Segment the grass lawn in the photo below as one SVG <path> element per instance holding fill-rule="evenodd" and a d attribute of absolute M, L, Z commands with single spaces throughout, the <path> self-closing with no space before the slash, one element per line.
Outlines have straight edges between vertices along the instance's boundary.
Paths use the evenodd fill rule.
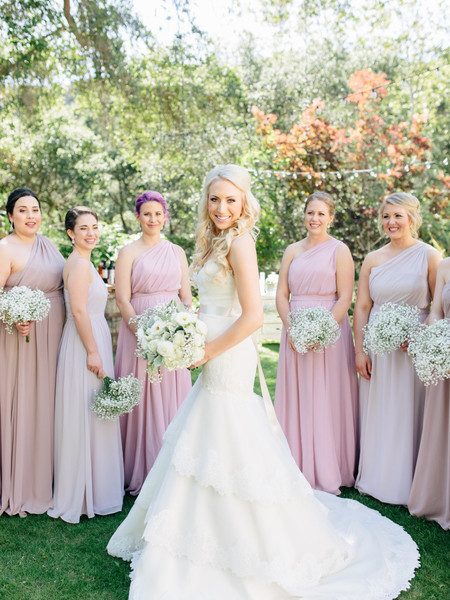
<path fill-rule="evenodd" d="M 134 499 L 126 495 L 123 513 L 106 517 L 83 518 L 79 525 L 73 525 L 42 515 L 30 515 L 24 519 L 2 515 L 0 519 L 0 600 L 126 600 L 128 596 L 129 578 L 129 564 L 106 554 L 105 547 L 110 537 L 132 506 Z M 418 544 L 421 556 L 421 564 L 409 590 L 398 597 L 402 600 L 450 600 L 450 533 L 443 530 L 435 523 L 412 517 L 404 507 L 385 505 L 369 497 L 362 496 L 353 488 L 344 488 L 341 496 L 358 500 L 403 526 Z M 261 358 L 266 379 L 272 395 L 274 391 L 278 350 L 278 344 L 265 344 L 261 350 Z"/>

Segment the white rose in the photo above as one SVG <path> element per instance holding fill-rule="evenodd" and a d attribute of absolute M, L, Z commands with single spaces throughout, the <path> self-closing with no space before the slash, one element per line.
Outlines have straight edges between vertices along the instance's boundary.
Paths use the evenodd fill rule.
<path fill-rule="evenodd" d="M 173 357 L 175 353 L 174 351 L 174 347 L 171 341 L 164 340 L 160 342 L 159 342 L 157 346 L 157 350 L 160 355 L 164 357 Z"/>
<path fill-rule="evenodd" d="M 185 337 L 182 331 L 178 331 L 174 334 L 173 341 L 174 345 L 177 346 L 183 346 L 185 341 Z"/>
<path fill-rule="evenodd" d="M 207 328 L 206 324 L 202 321 L 201 320 L 197 320 L 196 325 L 196 329 L 198 333 L 204 336 L 207 334 Z"/>

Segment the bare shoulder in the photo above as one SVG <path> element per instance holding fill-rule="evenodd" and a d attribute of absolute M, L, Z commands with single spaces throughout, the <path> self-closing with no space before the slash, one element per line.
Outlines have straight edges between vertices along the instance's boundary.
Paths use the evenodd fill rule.
<path fill-rule="evenodd" d="M 234 254 L 238 254 L 250 252 L 255 250 L 255 243 L 251 235 L 247 232 L 233 239 L 231 243 L 230 256 Z"/>
<path fill-rule="evenodd" d="M 66 278 L 70 277 L 71 279 L 76 278 L 86 278 L 91 279 L 91 273 L 92 265 L 89 260 L 78 255 L 72 254 L 67 260 L 64 269 L 64 277 Z"/>
<path fill-rule="evenodd" d="M 297 256 L 301 254 L 307 249 L 306 244 L 306 239 L 302 239 L 287 246 L 283 256 L 283 259 L 285 256 L 287 260 L 291 260 Z"/>
<path fill-rule="evenodd" d="M 442 277 L 444 281 L 444 283 L 447 283 L 450 279 L 450 257 L 442 260 L 439 264 L 437 273 L 439 274 L 437 275 Z"/>
<path fill-rule="evenodd" d="M 131 257 L 135 258 L 134 257 L 138 254 L 139 250 L 139 241 L 141 240 L 136 240 L 134 241 L 129 243 L 122 247 L 119 251 L 118 256 L 120 256 L 124 259 Z"/>
<path fill-rule="evenodd" d="M 9 257 L 12 253 L 14 244 L 12 243 L 11 238 L 12 236 L 9 235 L 0 240 L 0 256 L 4 257 L 5 258 Z"/>
<path fill-rule="evenodd" d="M 387 245 L 376 250 L 369 252 L 366 256 L 363 262 L 363 267 L 370 269 L 380 265 L 384 262 L 389 259 L 389 253 Z"/>

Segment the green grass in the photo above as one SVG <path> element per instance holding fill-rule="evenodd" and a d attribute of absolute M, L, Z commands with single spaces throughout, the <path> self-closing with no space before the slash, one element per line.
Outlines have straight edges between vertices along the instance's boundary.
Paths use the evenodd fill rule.
<path fill-rule="evenodd" d="M 85 518 L 76 526 L 41 515 L 30 515 L 24 519 L 2 515 L 0 519 L 0 600 L 126 600 L 128 596 L 129 580 L 129 564 L 111 557 L 105 551 L 108 540 L 130 509 L 134 499 L 126 495 L 122 513 L 106 517 Z M 421 566 L 412 582 L 411 588 L 398 597 L 402 600 L 450 600 L 450 532 L 442 530 L 438 524 L 412 517 L 404 507 L 385 505 L 370 497 L 361 495 L 352 488 L 343 488 L 341 496 L 355 499 L 376 510 L 404 527 L 418 544 L 421 556 Z M 274 392 L 278 352 L 278 344 L 264 344 L 261 350 L 261 358 L 266 379 L 272 396 Z M 259 391 L 257 383 L 254 390 Z"/>

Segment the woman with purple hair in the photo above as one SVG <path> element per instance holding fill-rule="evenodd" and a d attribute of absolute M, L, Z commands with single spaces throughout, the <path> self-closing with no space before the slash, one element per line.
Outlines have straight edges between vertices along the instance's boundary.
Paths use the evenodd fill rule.
<path fill-rule="evenodd" d="M 129 321 L 150 307 L 176 299 L 190 306 L 192 301 L 187 262 L 184 250 L 161 237 L 161 231 L 168 218 L 166 202 L 158 192 L 147 191 L 136 199 L 135 212 L 143 233 L 138 240 L 127 245 L 120 250 L 116 265 L 116 302 L 122 317 L 118 340 L 115 368 L 116 377 L 126 376 L 132 373 L 144 383 L 141 401 L 131 412 L 121 417 L 121 427 L 125 474 L 125 488 L 133 495 L 138 494 L 146 477 L 152 466 L 162 444 L 162 439 L 166 429 L 191 387 L 191 378 L 188 370 L 172 371 L 162 370 L 162 382 L 151 383 L 146 372 L 147 362 L 135 356 L 136 344 L 136 325 Z"/>

